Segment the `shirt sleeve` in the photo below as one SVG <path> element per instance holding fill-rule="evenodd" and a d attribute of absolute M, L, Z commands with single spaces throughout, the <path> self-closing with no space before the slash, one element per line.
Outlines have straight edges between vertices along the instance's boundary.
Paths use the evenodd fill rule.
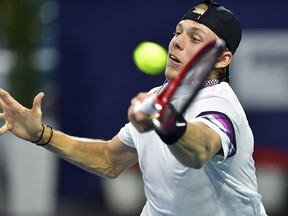
<path fill-rule="evenodd" d="M 118 136 L 121 141 L 122 142 L 127 145 L 131 147 L 135 148 L 135 146 L 131 133 L 132 130 L 134 130 L 134 127 L 133 127 L 131 122 L 130 122 L 126 124 L 125 125 L 125 126 L 121 128 L 119 132 L 118 131 Z"/>
<path fill-rule="evenodd" d="M 232 122 L 229 117 L 225 114 L 220 112 L 214 111 L 208 111 L 206 112 L 200 113 L 193 121 L 200 121 L 204 123 L 211 128 L 217 133 L 218 133 L 221 139 L 222 145 L 223 155 L 216 154 L 212 159 L 213 160 L 219 162 L 223 161 L 227 158 L 232 156 L 235 155 L 237 149 L 235 133 L 234 126 Z"/>

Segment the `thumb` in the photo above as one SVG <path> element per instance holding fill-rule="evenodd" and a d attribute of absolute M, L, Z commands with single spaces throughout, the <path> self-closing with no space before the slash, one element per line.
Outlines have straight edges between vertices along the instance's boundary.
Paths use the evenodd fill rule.
<path fill-rule="evenodd" d="M 41 111 L 41 107 L 43 96 L 44 98 L 44 94 L 45 93 L 41 92 L 37 95 L 36 95 L 33 101 L 33 105 L 32 110 L 39 111 Z"/>

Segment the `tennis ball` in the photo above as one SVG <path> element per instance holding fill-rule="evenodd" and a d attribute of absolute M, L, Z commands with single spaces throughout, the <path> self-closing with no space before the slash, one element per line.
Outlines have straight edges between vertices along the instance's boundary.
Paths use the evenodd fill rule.
<path fill-rule="evenodd" d="M 160 45 L 156 43 L 148 41 L 147 41 L 140 43 L 135 49 L 133 53 L 133 58 L 135 63 L 139 70 L 149 75 L 157 75 L 159 74 L 165 69 L 167 60 L 167 51 Z"/>

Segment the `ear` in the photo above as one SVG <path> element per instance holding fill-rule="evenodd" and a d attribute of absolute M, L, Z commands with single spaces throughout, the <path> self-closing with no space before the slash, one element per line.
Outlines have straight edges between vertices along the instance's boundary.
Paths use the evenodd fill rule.
<path fill-rule="evenodd" d="M 227 67 L 230 63 L 232 61 L 233 55 L 230 51 L 224 51 L 220 58 L 219 57 L 217 64 L 216 62 L 215 68 L 217 68 L 218 69 Z"/>

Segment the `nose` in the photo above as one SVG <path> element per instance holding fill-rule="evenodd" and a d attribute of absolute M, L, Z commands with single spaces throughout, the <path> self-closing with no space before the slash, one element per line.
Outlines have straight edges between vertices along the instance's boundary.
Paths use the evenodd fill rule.
<path fill-rule="evenodd" d="M 186 41 L 187 41 L 187 37 L 183 32 L 182 34 L 175 36 L 172 40 L 172 46 L 175 48 L 182 50 L 184 49 Z"/>

